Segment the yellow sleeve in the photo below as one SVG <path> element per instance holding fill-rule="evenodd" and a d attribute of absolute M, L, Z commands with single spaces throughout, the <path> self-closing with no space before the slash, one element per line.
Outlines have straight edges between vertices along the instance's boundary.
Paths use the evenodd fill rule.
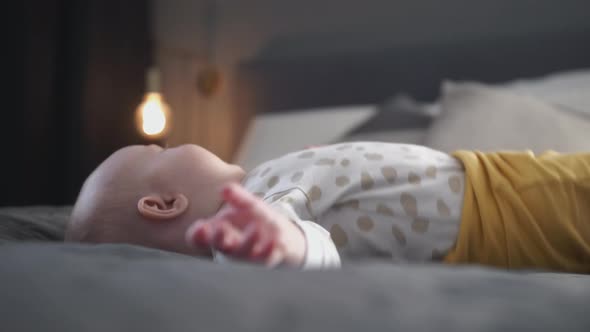
<path fill-rule="evenodd" d="M 562 155 L 551 150 L 537 157 L 532 152 L 507 152 L 487 153 L 467 151 L 457 151 L 453 155 L 463 162 L 466 170 L 465 197 L 460 230 L 455 246 L 444 259 L 448 263 L 475 263 L 514 269 L 544 269 L 585 273 L 590 272 L 590 153 Z"/>

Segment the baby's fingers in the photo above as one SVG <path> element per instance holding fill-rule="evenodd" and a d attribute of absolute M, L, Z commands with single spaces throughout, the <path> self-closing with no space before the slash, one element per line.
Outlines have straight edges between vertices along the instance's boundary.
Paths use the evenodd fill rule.
<path fill-rule="evenodd" d="M 275 243 L 274 238 L 264 226 L 259 224 L 250 224 L 244 233 L 243 240 L 241 244 L 234 254 L 240 258 L 247 260 L 258 262 L 262 262 L 266 261 L 268 257 L 275 247 Z"/>
<path fill-rule="evenodd" d="M 268 263 L 272 258 L 276 250 L 276 241 L 271 238 L 263 242 L 259 245 L 258 250 L 253 253 L 252 259 L 263 264 L 268 265 Z"/>
<path fill-rule="evenodd" d="M 212 246 L 212 242 L 213 228 L 211 223 L 206 222 L 198 221 L 190 226 L 185 235 L 185 240 L 188 245 L 202 249 L 208 248 Z"/>
<path fill-rule="evenodd" d="M 222 194 L 223 199 L 230 205 L 239 211 L 244 211 L 249 216 L 255 217 L 257 219 L 264 218 L 268 219 L 269 217 L 266 207 L 263 202 L 257 197 L 246 190 L 240 185 L 235 183 L 231 183 L 224 188 Z"/>
<path fill-rule="evenodd" d="M 236 249 L 235 256 L 239 258 L 246 259 L 250 258 L 255 246 L 259 244 L 262 236 L 260 228 L 257 224 L 252 224 L 248 226 L 244 232 L 241 244 Z"/>
<path fill-rule="evenodd" d="M 230 183 L 224 187 L 222 192 L 222 196 L 225 201 L 230 204 L 236 208 L 243 209 L 249 209 L 254 205 L 256 201 L 256 197 L 247 191 L 240 185 L 236 183 Z"/>
<path fill-rule="evenodd" d="M 213 248 L 227 254 L 231 254 L 235 251 L 239 244 L 241 236 L 240 231 L 235 228 L 230 222 L 224 221 L 213 224 L 213 231 L 211 243 Z"/>

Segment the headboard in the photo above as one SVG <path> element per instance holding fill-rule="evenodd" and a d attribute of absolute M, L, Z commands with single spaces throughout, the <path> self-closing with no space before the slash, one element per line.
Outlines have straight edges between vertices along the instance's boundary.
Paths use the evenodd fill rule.
<path fill-rule="evenodd" d="M 513 36 L 503 39 L 474 40 L 470 42 L 447 43 L 388 48 L 376 51 L 297 57 L 266 57 L 264 50 L 256 57 L 238 64 L 236 76 L 236 97 L 241 109 L 257 112 L 280 112 L 326 106 L 379 103 L 397 93 L 405 93 L 421 101 L 432 101 L 438 96 L 440 84 L 443 80 L 472 80 L 489 83 L 506 81 L 518 78 L 535 77 L 558 71 L 590 67 L 590 29 L 547 32 L 532 35 Z"/>

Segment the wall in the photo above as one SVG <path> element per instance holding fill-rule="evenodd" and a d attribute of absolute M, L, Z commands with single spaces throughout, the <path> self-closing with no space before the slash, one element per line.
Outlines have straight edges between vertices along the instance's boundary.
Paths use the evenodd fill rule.
<path fill-rule="evenodd" d="M 9 91 L 3 91 L 6 100 L 0 113 L 3 127 L 0 136 L 3 146 L 0 167 L 1 181 L 0 206 L 49 205 L 73 204 L 84 180 L 95 167 L 115 150 L 125 145 L 145 143 L 136 131 L 133 121 L 134 110 L 141 100 L 145 84 L 143 76 L 151 57 L 148 6 L 144 0 L 119 1 L 115 0 L 26 0 L 18 3 L 19 7 L 14 10 L 5 10 L 12 20 L 18 20 L 20 25 L 12 24 L 8 36 L 13 39 L 5 43 L 6 55 L 15 57 L 2 73 L 8 72 Z"/>
<path fill-rule="evenodd" d="M 188 0 L 155 0 L 155 33 L 160 61 L 165 72 L 165 87 L 180 123 L 171 139 L 172 143 L 189 142 L 202 143 L 227 159 L 232 155 L 233 128 L 231 119 L 240 106 L 233 104 L 232 80 L 234 65 L 242 60 L 264 53 L 266 57 L 310 56 L 316 54 L 332 54 L 377 49 L 399 45 L 468 40 L 479 38 L 498 38 L 515 33 L 522 34 L 583 27 L 590 27 L 588 15 L 586 0 L 567 0 L 557 2 L 553 0 L 402 0 L 369 0 L 365 1 L 347 0 L 251 0 L 247 1 L 227 0 L 192 1 Z M 194 84 L 197 71 L 212 62 L 222 71 L 223 81 L 220 91 L 211 98 L 199 97 Z M 208 131 L 215 130 L 215 135 L 209 135 Z"/>
<path fill-rule="evenodd" d="M 318 38 L 304 47 L 292 48 L 290 53 L 295 55 L 325 53 L 375 48 L 408 43 L 425 43 L 498 36 L 503 36 L 514 32 L 523 33 L 583 26 L 590 27 L 587 12 L 578 8 L 587 8 L 584 0 L 560 1 L 558 8 L 554 0 L 474 0 L 448 0 L 443 2 L 435 0 L 405 0 L 401 1 L 383 0 L 358 1 L 352 0 L 312 0 L 292 1 L 254 0 L 246 1 L 217 1 L 215 55 L 222 62 L 232 62 L 254 54 L 267 42 L 279 36 L 284 37 L 320 35 L 330 39 Z"/>

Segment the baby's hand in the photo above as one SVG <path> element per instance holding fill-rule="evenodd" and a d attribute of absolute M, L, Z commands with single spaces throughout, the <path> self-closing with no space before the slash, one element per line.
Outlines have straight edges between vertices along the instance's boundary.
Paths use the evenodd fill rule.
<path fill-rule="evenodd" d="M 226 204 L 215 216 L 195 222 L 187 231 L 187 241 L 192 245 L 203 248 L 209 247 L 235 259 L 239 259 L 274 266 L 281 264 L 298 267 L 303 264 L 306 247 L 305 238 L 301 230 L 290 220 L 273 210 L 261 200 L 237 184 L 230 184 L 223 189 L 222 196 Z"/>

